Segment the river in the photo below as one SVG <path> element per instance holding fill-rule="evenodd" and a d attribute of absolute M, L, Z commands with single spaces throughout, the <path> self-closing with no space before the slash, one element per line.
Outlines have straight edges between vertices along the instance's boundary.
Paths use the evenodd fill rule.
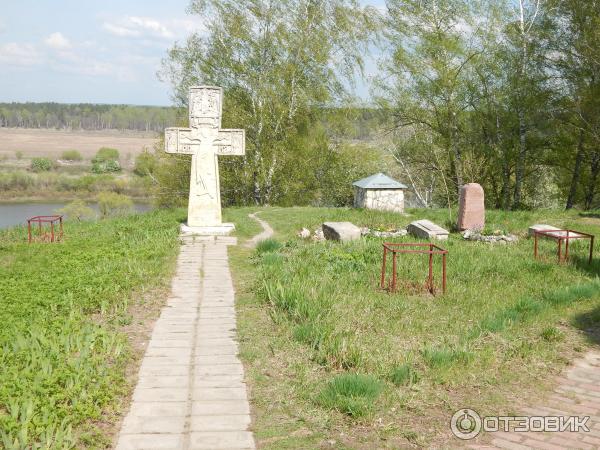
<path fill-rule="evenodd" d="M 17 225 L 25 225 L 28 218 L 39 215 L 50 215 L 57 214 L 57 210 L 62 208 L 68 203 L 62 202 L 54 202 L 50 203 L 42 202 L 30 202 L 26 203 L 0 203 L 0 230 Z M 138 212 L 144 212 L 149 210 L 153 207 L 149 204 L 135 203 L 135 210 Z M 96 204 L 90 204 L 89 206 L 97 211 L 99 210 Z"/>

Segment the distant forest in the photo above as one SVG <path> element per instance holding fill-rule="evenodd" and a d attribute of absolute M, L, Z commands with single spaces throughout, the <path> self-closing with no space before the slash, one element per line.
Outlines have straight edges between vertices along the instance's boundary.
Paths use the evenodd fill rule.
<path fill-rule="evenodd" d="M 172 107 L 95 104 L 27 103 L 0 103 L 0 127 L 81 130 L 110 130 L 108 129 L 163 132 L 166 127 L 181 125 L 188 112 L 182 108 Z M 329 135 L 334 138 L 364 141 L 372 137 L 373 133 L 381 128 L 385 116 L 382 111 L 369 108 L 327 108 L 322 110 L 321 120 Z"/>
<path fill-rule="evenodd" d="M 178 108 L 172 107 L 120 105 L 85 104 L 33 103 L 0 103 L 0 127 L 35 128 L 86 130 L 105 130 L 112 129 L 163 132 L 164 128 L 176 124 L 178 115 Z"/>

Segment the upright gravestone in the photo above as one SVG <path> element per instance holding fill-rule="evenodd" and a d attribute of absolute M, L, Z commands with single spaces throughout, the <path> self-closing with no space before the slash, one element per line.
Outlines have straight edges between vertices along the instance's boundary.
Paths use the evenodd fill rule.
<path fill-rule="evenodd" d="M 235 229 L 234 224 L 222 223 L 218 161 L 217 155 L 245 155 L 245 130 L 221 129 L 223 91 L 221 87 L 204 86 L 190 88 L 189 103 L 189 128 L 166 128 L 165 133 L 165 149 L 166 153 L 192 155 L 189 199 L 187 224 L 182 226 L 182 233 L 187 234 L 210 235 L 226 235 Z"/>
<path fill-rule="evenodd" d="M 469 183 L 461 187 L 460 193 L 459 208 L 457 226 L 458 230 L 482 230 L 485 225 L 484 191 L 481 185 L 474 183 Z"/>

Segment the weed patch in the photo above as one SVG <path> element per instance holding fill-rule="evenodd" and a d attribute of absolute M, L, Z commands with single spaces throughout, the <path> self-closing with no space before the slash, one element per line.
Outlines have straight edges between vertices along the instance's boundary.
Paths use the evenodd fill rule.
<path fill-rule="evenodd" d="M 380 394 L 383 388 L 383 384 L 377 378 L 367 375 L 346 373 L 336 376 L 328 382 L 317 398 L 317 403 L 325 408 L 334 409 L 355 418 L 363 417 L 369 414 L 375 401 Z"/>
<path fill-rule="evenodd" d="M 419 381 L 420 377 L 417 371 L 410 364 L 406 363 L 400 365 L 394 366 L 389 375 L 389 379 L 394 385 L 399 386 L 404 386 L 413 384 Z"/>
<path fill-rule="evenodd" d="M 282 247 L 282 244 L 278 241 L 274 239 L 268 238 L 257 243 L 256 250 L 259 254 L 276 252 L 278 250 Z"/>

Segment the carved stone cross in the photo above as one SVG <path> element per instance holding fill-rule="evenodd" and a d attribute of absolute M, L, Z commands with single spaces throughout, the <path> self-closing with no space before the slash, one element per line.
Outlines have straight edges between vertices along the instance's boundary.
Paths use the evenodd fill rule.
<path fill-rule="evenodd" d="M 188 213 L 187 231 L 199 234 L 226 234 L 233 229 L 233 224 L 222 224 L 218 162 L 217 155 L 245 155 L 245 130 L 221 129 L 223 91 L 221 87 L 201 86 L 190 88 L 189 103 L 189 128 L 165 128 L 165 151 L 168 153 L 192 155 L 191 174 Z"/>

